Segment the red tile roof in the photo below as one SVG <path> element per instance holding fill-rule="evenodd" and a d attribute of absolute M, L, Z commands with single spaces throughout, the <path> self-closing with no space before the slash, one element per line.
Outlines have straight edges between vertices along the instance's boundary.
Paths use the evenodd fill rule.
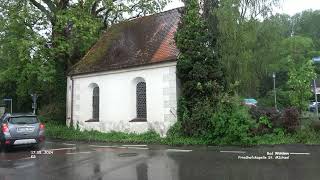
<path fill-rule="evenodd" d="M 114 25 L 104 34 L 101 37 L 93 47 L 89 51 L 71 70 L 69 74 L 72 75 L 105 71 L 113 70 L 146 65 L 168 61 L 175 61 L 179 52 L 175 45 L 174 39 L 174 35 L 177 29 L 180 18 L 179 9 L 176 9 L 164 12 L 127 21 Z"/>

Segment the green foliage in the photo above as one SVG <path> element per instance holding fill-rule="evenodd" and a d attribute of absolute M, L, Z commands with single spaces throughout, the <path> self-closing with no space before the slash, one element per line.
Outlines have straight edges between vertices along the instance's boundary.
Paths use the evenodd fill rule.
<path fill-rule="evenodd" d="M 238 98 L 234 97 L 225 97 L 219 105 L 217 112 L 213 116 L 210 120 L 210 125 L 208 128 L 208 132 L 206 135 L 207 138 L 213 142 L 213 144 L 250 144 L 250 134 L 251 136 L 250 130 L 254 127 L 255 123 L 254 122 L 249 115 L 248 110 L 245 106 L 241 106 Z"/>
<path fill-rule="evenodd" d="M 306 108 L 310 97 L 312 96 L 310 89 L 310 83 L 316 76 L 313 64 L 310 57 L 307 52 L 312 51 L 313 47 L 312 39 L 298 36 L 296 37 L 292 37 L 285 40 L 284 39 L 283 46 L 287 50 L 283 52 L 287 55 L 286 58 L 288 62 L 287 64 L 289 79 L 287 83 L 289 89 L 290 94 L 289 94 L 291 105 L 299 108 L 300 112 Z"/>
<path fill-rule="evenodd" d="M 38 102 L 42 114 L 57 120 L 63 121 L 65 117 L 66 76 L 71 67 L 80 60 L 99 37 L 101 33 L 111 25 L 124 20 L 130 16 L 139 16 L 159 12 L 170 0 L 132 0 L 117 2 L 119 1 L 106 0 L 102 1 L 98 0 L 74 1 L 66 0 L 62 1 L 44 0 L 18 0 L 14 1 L 6 0 L 0 0 L 0 80 L 0 98 L 7 97 L 13 98 L 14 106 L 14 111 L 18 112 L 23 111 L 31 111 L 31 101 L 30 94 L 35 92 L 40 95 Z"/>
<path fill-rule="evenodd" d="M 14 99 L 14 109 L 21 111 L 31 111 L 31 101 L 29 93 L 32 92 L 36 92 L 45 96 L 50 86 L 54 80 L 55 68 L 54 70 L 55 63 L 47 60 L 50 58 L 46 47 L 44 46 L 45 38 L 31 28 L 44 25 L 43 18 L 39 11 L 29 6 L 28 3 L 18 1 L 16 2 L 11 2 L 5 5 L 0 6 L 3 11 L 2 16 L 3 25 L 0 30 L 1 30 L 0 43 L 1 43 L 0 52 L 0 97 L 10 97 Z M 42 29 L 36 29 L 39 31 Z"/>
<path fill-rule="evenodd" d="M 67 62 L 69 66 L 73 65 L 83 57 L 86 52 L 97 40 L 100 34 L 103 25 L 98 17 L 93 16 L 87 11 L 80 6 L 75 6 L 64 10 L 58 11 L 56 14 L 56 23 L 53 30 L 54 30 L 56 34 L 60 34 L 54 39 L 55 48 L 53 48 L 53 54 L 57 57 L 65 58 L 68 57 L 69 62 Z M 65 61 L 62 58 L 61 61 Z"/>
<path fill-rule="evenodd" d="M 52 103 L 44 106 L 40 108 L 38 114 L 42 116 L 46 119 L 50 119 L 59 122 L 64 122 L 65 118 L 65 113 L 64 108 L 65 110 L 65 103 L 63 102 L 59 102 L 61 103 L 55 102 L 57 103 Z"/>
<path fill-rule="evenodd" d="M 259 125 L 263 125 L 269 128 L 272 128 L 272 125 L 268 118 L 265 116 L 263 116 L 259 118 L 258 126 Z"/>
<path fill-rule="evenodd" d="M 296 35 L 305 36 L 312 38 L 313 42 L 314 41 L 316 49 L 319 50 L 320 48 L 320 21 L 319 23 L 320 15 L 320 11 L 318 10 L 314 11 L 312 10 L 308 10 L 301 13 L 299 13 L 292 17 L 292 20 L 294 23 L 293 29 Z"/>
<path fill-rule="evenodd" d="M 178 118 L 181 123 L 184 134 L 191 136 L 200 136 L 206 134 L 206 129 L 209 123 L 209 120 L 213 113 L 223 87 L 223 75 L 220 63 L 215 53 L 216 37 L 209 33 L 208 28 L 204 19 L 199 12 L 198 0 L 190 0 L 186 2 L 185 11 L 175 37 L 176 43 L 180 53 L 177 64 L 177 75 L 180 79 L 182 92 L 181 93 L 181 98 L 178 107 Z"/>
<path fill-rule="evenodd" d="M 41 121 L 46 123 L 46 134 L 48 138 L 60 139 L 76 141 L 89 141 L 113 143 L 132 143 L 155 144 L 164 144 L 173 146 L 182 145 L 217 145 L 222 144 L 219 142 L 218 144 L 214 143 L 212 139 L 210 140 L 202 138 L 198 138 L 179 136 L 167 136 L 166 138 L 162 138 L 156 133 L 152 131 L 146 133 L 140 134 L 128 133 L 116 132 L 104 133 L 96 131 L 82 131 L 71 128 L 66 127 L 65 125 L 55 121 L 51 121 L 40 116 Z M 291 134 L 286 134 L 284 130 L 279 128 L 273 129 L 273 133 L 256 136 L 250 138 L 250 140 L 243 142 L 234 142 L 227 145 L 253 145 L 268 144 L 272 145 L 277 144 L 295 144 L 299 143 L 310 144 L 320 144 L 320 132 L 312 129 L 299 130 L 295 133 Z"/>
<path fill-rule="evenodd" d="M 217 16 L 218 28 L 218 52 L 225 71 L 227 85 L 233 84 L 239 81 L 239 85 L 237 91 L 241 96 L 250 97 L 257 97 L 260 81 L 265 77 L 270 75 L 269 71 L 270 65 L 277 60 L 279 40 L 287 29 L 279 24 L 280 19 L 285 21 L 285 18 L 268 18 L 263 15 L 270 13 L 270 9 L 265 7 L 269 4 L 275 3 L 275 1 L 254 1 L 232 0 L 220 1 L 220 6 L 217 8 L 212 8 L 212 16 Z M 258 13 L 265 17 L 265 20 L 261 22 L 261 20 L 255 15 L 256 11 L 262 11 Z"/>
<path fill-rule="evenodd" d="M 167 136 L 170 137 L 179 137 L 183 136 L 182 126 L 180 121 L 176 122 L 173 126 L 171 126 L 167 133 Z"/>

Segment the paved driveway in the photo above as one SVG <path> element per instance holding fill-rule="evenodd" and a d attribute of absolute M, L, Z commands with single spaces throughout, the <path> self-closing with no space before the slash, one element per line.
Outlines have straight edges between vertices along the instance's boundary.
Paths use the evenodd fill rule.
<path fill-rule="evenodd" d="M 290 146 L 264 146 L 251 148 L 229 147 L 182 147 L 176 148 L 164 146 L 124 145 L 119 145 L 84 143 L 77 143 L 58 141 L 48 141 L 44 149 L 38 152 L 31 149 L 20 149 L 7 153 L 0 153 L 0 180 L 9 180 L 13 179 L 17 180 L 28 179 L 33 180 L 42 179 L 53 179 L 62 180 L 73 179 L 138 180 L 211 180 L 215 179 L 220 180 L 320 180 L 320 146 L 288 145 Z"/>

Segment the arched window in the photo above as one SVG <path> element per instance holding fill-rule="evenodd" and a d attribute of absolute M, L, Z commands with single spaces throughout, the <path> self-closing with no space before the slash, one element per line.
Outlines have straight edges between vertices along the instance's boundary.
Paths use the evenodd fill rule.
<path fill-rule="evenodd" d="M 99 119 L 99 87 L 97 86 L 93 88 L 92 104 L 92 119 L 98 121 Z"/>
<path fill-rule="evenodd" d="M 136 86 L 136 110 L 137 118 L 140 119 L 145 119 L 147 118 L 146 101 L 146 83 L 144 82 L 138 82 Z"/>

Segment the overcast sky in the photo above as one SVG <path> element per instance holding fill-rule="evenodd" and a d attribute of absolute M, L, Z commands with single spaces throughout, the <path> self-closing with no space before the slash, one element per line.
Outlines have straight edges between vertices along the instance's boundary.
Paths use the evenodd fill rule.
<path fill-rule="evenodd" d="M 282 3 L 281 7 L 276 9 L 275 8 L 275 12 L 284 13 L 291 15 L 293 15 L 296 13 L 301 12 L 308 9 L 319 10 L 320 8 L 320 0 L 280 0 Z M 183 2 L 182 4 L 181 0 L 172 0 L 172 3 L 168 4 L 165 10 L 173 9 L 174 8 L 183 6 Z"/>

